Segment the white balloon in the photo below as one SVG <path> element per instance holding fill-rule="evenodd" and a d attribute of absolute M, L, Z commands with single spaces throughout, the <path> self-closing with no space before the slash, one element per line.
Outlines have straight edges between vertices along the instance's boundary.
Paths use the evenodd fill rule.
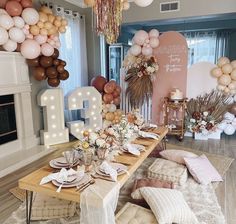
<path fill-rule="evenodd" d="M 3 28 L 7 29 L 7 30 L 14 26 L 14 22 L 12 18 L 12 17 L 7 14 L 1 14 L 0 17 L 0 26 Z"/>
<path fill-rule="evenodd" d="M 110 112 L 115 112 L 116 110 L 117 109 L 115 104 L 110 104 L 109 111 Z"/>
<path fill-rule="evenodd" d="M 233 135 L 235 133 L 235 129 L 233 125 L 232 124 L 228 124 L 224 130 L 224 133 L 227 135 Z"/>
<path fill-rule="evenodd" d="M 142 7 L 146 7 L 150 5 L 153 1 L 154 0 L 134 0 L 134 1 L 138 6 Z"/>
<path fill-rule="evenodd" d="M 153 48 L 155 48 L 159 46 L 159 39 L 155 37 L 151 37 L 150 40 L 150 46 Z"/>
<path fill-rule="evenodd" d="M 217 128 L 221 130 L 224 130 L 226 128 L 227 124 L 227 123 L 224 119 L 222 122 L 217 125 Z"/>
<path fill-rule="evenodd" d="M 153 29 L 149 31 L 149 35 L 150 39 L 152 37 L 154 37 L 158 38 L 159 36 L 159 31 L 157 29 Z"/>
<path fill-rule="evenodd" d="M 15 26 L 21 29 L 24 27 L 25 23 L 23 19 L 21 18 L 23 17 L 15 16 L 17 17 L 13 17 L 14 22 Z"/>
<path fill-rule="evenodd" d="M 142 48 L 141 50 L 141 46 L 134 44 L 136 45 L 133 45 L 130 49 L 130 53 L 135 56 L 138 56 L 141 52 Z"/>
<path fill-rule="evenodd" d="M 14 41 L 10 39 L 3 45 L 3 47 L 6 51 L 11 52 L 15 51 L 17 48 L 17 43 Z"/>
<path fill-rule="evenodd" d="M 135 43 L 141 46 L 145 43 L 145 40 L 149 38 L 148 34 L 147 32 L 143 30 L 140 30 L 136 32 L 133 38 L 134 42 Z"/>
<path fill-rule="evenodd" d="M 7 11 L 1 8 L 0 9 L 0 14 L 4 14 L 8 15 Z"/>
<path fill-rule="evenodd" d="M 25 8 L 22 12 L 22 14 L 21 15 L 24 20 L 26 24 L 31 25 L 35 25 L 39 20 L 39 13 L 33 8 Z"/>
<path fill-rule="evenodd" d="M 23 30 L 17 27 L 14 27 L 9 30 L 9 35 L 10 39 L 18 43 L 22 43 L 25 39 L 25 35 L 23 31 L 21 31 Z"/>
<path fill-rule="evenodd" d="M 232 121 L 235 117 L 235 115 L 231 113 L 227 112 L 224 114 L 224 119 L 227 120 Z"/>
<path fill-rule="evenodd" d="M 1 45 L 5 44 L 8 40 L 9 36 L 8 37 L 8 32 L 6 31 L 7 30 L 1 27 L 0 28 L 0 45 Z"/>

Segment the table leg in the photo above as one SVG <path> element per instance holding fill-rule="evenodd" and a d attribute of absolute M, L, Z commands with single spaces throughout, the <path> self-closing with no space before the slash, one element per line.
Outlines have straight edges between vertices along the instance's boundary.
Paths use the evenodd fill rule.
<path fill-rule="evenodd" d="M 26 189 L 26 224 L 30 224 L 31 220 L 31 214 L 32 206 L 33 192 L 31 191 L 27 191 Z M 30 198 L 29 200 L 29 196 L 30 194 Z"/>

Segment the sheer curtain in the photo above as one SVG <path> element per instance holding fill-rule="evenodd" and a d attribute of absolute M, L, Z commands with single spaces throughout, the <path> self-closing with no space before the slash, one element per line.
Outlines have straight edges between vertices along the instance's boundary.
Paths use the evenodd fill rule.
<path fill-rule="evenodd" d="M 60 86 L 63 90 L 65 96 L 71 91 L 78 87 L 84 86 L 88 86 L 88 77 L 87 56 L 86 37 L 85 16 L 81 15 L 77 12 L 73 12 L 73 11 L 62 8 L 63 7 L 53 6 L 57 14 L 67 19 L 68 23 L 67 29 L 65 33 L 60 35 L 61 46 L 60 49 L 60 58 L 67 62 L 66 68 L 70 75 L 68 79 L 61 82 Z M 75 110 L 76 111 L 65 111 L 65 122 L 69 121 L 76 120 L 80 117 L 79 111 Z"/>
<path fill-rule="evenodd" d="M 219 57 L 226 56 L 228 56 L 229 52 L 228 45 L 230 32 L 228 31 L 194 31 L 190 32 L 184 32 L 183 34 L 187 40 L 189 53 L 189 63 L 188 61 L 189 66 L 193 64 L 201 61 L 205 61 L 209 62 L 216 63 Z"/>

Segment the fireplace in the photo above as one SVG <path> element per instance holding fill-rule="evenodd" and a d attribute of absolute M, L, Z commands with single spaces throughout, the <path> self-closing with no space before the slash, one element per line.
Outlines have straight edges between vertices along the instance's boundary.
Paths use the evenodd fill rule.
<path fill-rule="evenodd" d="M 31 85 L 29 79 L 29 74 L 28 67 L 24 58 L 19 53 L 13 52 L 4 52 L 0 51 L 0 120 L 0 158 L 4 158 L 5 156 L 9 156 L 17 152 L 20 153 L 24 153 L 24 151 L 36 146 L 39 142 L 34 133 L 33 120 L 31 100 Z"/>
<path fill-rule="evenodd" d="M 8 142 L 13 141 L 17 139 L 16 117 L 15 114 L 14 95 L 12 94 L 10 95 L 8 95 L 0 96 L 0 140 L 0 145 L 1 145 Z"/>

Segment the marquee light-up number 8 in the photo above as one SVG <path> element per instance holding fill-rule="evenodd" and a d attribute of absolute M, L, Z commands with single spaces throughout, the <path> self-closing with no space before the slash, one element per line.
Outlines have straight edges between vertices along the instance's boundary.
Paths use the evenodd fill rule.
<path fill-rule="evenodd" d="M 102 126 L 102 114 L 101 116 L 102 108 L 102 98 L 100 93 L 93 87 L 78 87 L 67 95 L 67 102 L 66 106 L 68 110 L 80 110 L 80 113 L 82 120 L 67 122 L 67 126 L 68 126 L 71 134 L 80 140 L 83 136 L 83 132 L 86 130 L 90 132 L 95 129 L 97 128 L 101 128 Z"/>

